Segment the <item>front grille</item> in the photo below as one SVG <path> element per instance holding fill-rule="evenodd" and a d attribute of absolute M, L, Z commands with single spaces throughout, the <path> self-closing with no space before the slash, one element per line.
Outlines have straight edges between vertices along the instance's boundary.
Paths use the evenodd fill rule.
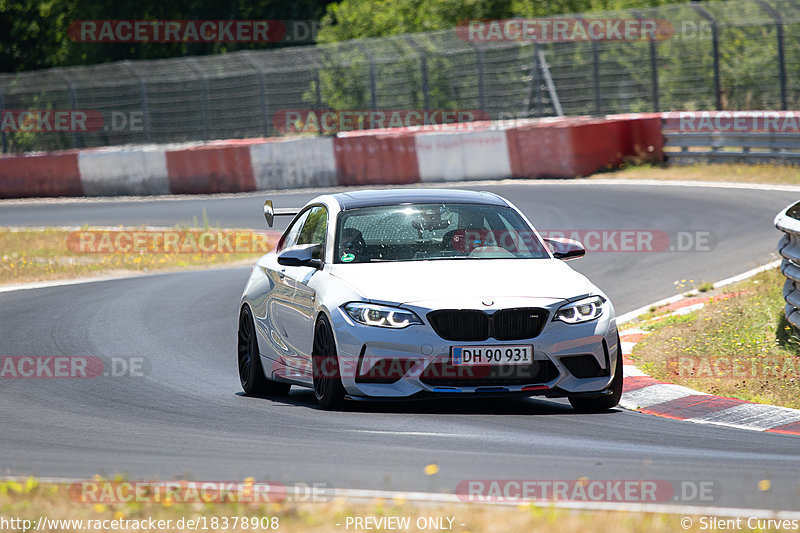
<path fill-rule="evenodd" d="M 481 311 L 473 310 L 440 310 L 428 313 L 428 318 L 433 328 L 438 335 L 444 339 L 454 341 L 479 341 L 486 340 L 489 336 L 489 318 L 487 314 Z"/>
<path fill-rule="evenodd" d="M 516 340 L 532 338 L 538 336 L 544 326 L 548 314 L 546 310 L 538 308 L 522 308 L 518 309 L 500 310 L 493 315 L 493 332 L 492 336 L 498 340 Z"/>
<path fill-rule="evenodd" d="M 440 359 L 433 362 L 425 368 L 420 377 L 421 382 L 431 386 L 473 387 L 529 385 L 547 383 L 558 376 L 558 370 L 550 360 L 538 360 L 529 365 L 479 366 L 454 366 L 449 359 Z"/>
<path fill-rule="evenodd" d="M 504 341 L 511 340 L 518 340 L 534 338 L 540 334 L 547 320 L 548 313 L 545 309 L 537 308 L 517 308 L 498 311 L 492 314 L 477 310 L 442 310 L 432 311 L 427 316 L 435 332 L 442 338 L 449 341 L 482 341 L 491 338 Z"/>

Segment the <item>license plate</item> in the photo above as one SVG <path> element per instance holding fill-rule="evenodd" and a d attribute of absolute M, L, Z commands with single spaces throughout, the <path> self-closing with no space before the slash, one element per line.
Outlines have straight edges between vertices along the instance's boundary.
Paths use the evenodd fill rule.
<path fill-rule="evenodd" d="M 451 351 L 452 355 L 452 362 L 454 366 L 478 366 L 501 365 L 525 365 L 533 363 L 533 349 L 532 345 L 504 345 L 502 346 L 470 346 L 452 347 Z"/>

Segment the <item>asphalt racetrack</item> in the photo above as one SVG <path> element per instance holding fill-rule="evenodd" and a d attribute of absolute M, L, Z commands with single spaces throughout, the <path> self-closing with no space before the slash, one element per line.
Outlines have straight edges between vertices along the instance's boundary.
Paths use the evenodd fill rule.
<path fill-rule="evenodd" d="M 800 511 L 800 440 L 796 437 L 673 421 L 618 409 L 605 414 L 577 415 L 565 401 L 539 399 L 377 403 L 353 402 L 343 413 L 318 410 L 311 391 L 296 389 L 283 401 L 242 397 L 236 369 L 237 309 L 248 268 L 228 268 L 0 293 L 0 355 L 27 356 L 75 355 L 144 360 L 144 377 L 100 377 L 93 379 L 3 379 L 0 383 L 0 466 L 3 475 L 88 478 L 94 474 L 126 473 L 131 479 L 237 480 L 245 477 L 286 482 L 324 482 L 333 487 L 454 493 L 459 481 L 474 479 L 573 480 L 577 478 L 659 480 L 714 486 L 711 499 L 686 498 L 689 505 Z M 687 235 L 702 235 L 702 249 L 655 252 L 592 252 L 572 264 L 610 295 L 618 315 L 676 293 L 675 280 L 717 281 L 773 260 L 780 233 L 771 225 L 776 212 L 798 198 L 793 192 L 739 188 L 591 184 L 584 182 L 507 182 L 462 188 L 494 191 L 516 203 L 540 230 L 656 230 L 673 236 L 670 246 L 686 246 Z M 213 226 L 264 228 L 261 206 L 268 193 L 236 196 L 134 201 L 0 202 L 0 226 L 171 225 L 201 218 L 204 210 Z M 273 194 L 276 207 L 299 206 L 317 193 Z M 438 464 L 439 473 L 430 477 L 423 472 L 427 464 Z M 769 490 L 758 489 L 760 479 L 772 482 Z"/>

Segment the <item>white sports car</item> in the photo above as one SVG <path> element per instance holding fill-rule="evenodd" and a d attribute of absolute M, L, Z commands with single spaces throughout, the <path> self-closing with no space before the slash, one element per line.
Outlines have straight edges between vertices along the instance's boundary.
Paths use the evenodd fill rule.
<path fill-rule="evenodd" d="M 433 189 L 388 189 L 359 191 L 319 196 L 300 209 L 276 210 L 268 199 L 263 209 L 270 227 L 275 215 L 295 215 L 274 250 L 257 260 L 245 287 L 240 308 L 238 339 L 238 365 L 242 387 L 248 395 L 274 396 L 287 394 L 292 384 L 312 388 L 323 409 L 335 408 L 345 399 L 413 399 L 427 397 L 526 396 L 567 397 L 575 409 L 592 412 L 611 408 L 618 404 L 622 389 L 622 366 L 614 308 L 602 291 L 562 261 L 585 254 L 580 243 L 566 239 L 543 240 L 523 214 L 507 200 L 492 193 Z"/>

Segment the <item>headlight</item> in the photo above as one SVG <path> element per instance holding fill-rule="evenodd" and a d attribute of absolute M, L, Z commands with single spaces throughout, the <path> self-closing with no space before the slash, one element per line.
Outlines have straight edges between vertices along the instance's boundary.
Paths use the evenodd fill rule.
<path fill-rule="evenodd" d="M 358 323 L 366 325 L 399 329 L 415 324 L 422 324 L 421 319 L 412 311 L 394 307 L 374 304 L 362 303 L 350 303 L 343 308 L 349 316 Z"/>
<path fill-rule="evenodd" d="M 596 319 L 602 315 L 602 305 L 606 300 L 600 296 L 594 296 L 570 303 L 562 307 L 555 313 L 554 320 L 559 320 L 566 323 L 573 324 L 586 322 Z"/>

